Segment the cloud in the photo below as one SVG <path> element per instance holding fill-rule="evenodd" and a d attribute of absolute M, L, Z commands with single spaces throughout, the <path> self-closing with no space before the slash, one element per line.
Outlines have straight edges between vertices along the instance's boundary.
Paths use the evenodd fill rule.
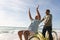
<path fill-rule="evenodd" d="M 24 12 L 24 6 L 26 6 L 26 5 L 23 1 L 15 0 L 0 0 L 0 26 L 21 26 L 26 25 L 19 19 L 22 19 L 22 13 L 18 12 L 20 11 Z M 23 5 L 22 6 L 22 4 L 23 4 Z"/>
<path fill-rule="evenodd" d="M 31 10 L 31 13 L 34 18 L 35 14 L 37 4 L 41 5 L 40 6 L 40 9 L 39 7 L 41 15 L 44 16 L 45 11 L 47 8 L 51 9 L 51 14 L 52 12 L 55 17 L 56 12 L 57 10 L 59 13 L 59 8 L 51 3 L 51 0 L 37 0 L 39 1 L 33 0 L 0 0 L 0 25 L 4 25 L 7 26 L 5 25 L 12 26 L 28 26 L 30 23 L 28 15 L 28 8 L 32 9 Z M 44 11 L 44 12 L 43 13 L 43 11 Z"/>

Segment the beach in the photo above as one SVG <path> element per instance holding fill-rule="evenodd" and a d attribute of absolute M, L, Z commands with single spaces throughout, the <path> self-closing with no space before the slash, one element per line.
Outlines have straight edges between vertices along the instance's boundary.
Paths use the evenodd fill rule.
<path fill-rule="evenodd" d="M 18 35 L 18 31 L 16 29 L 15 31 L 11 31 L 7 33 L 8 32 L 4 33 L 0 33 L 0 40 L 20 40 Z M 58 40 L 60 40 L 60 32 L 57 32 L 58 38 Z M 23 39 L 24 40 L 24 36 L 23 37 L 22 35 Z"/>
<path fill-rule="evenodd" d="M 60 31 L 58 34 L 58 40 L 60 40 Z"/>

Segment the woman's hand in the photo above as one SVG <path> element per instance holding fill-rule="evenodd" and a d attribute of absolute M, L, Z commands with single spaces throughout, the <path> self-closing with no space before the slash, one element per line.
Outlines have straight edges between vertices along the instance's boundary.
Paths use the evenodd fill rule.
<path fill-rule="evenodd" d="M 36 9 L 37 11 L 39 7 L 39 4 Z"/>

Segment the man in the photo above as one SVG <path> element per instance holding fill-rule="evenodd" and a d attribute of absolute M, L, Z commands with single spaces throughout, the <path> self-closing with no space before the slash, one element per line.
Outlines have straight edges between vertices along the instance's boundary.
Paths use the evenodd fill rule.
<path fill-rule="evenodd" d="M 36 15 L 34 20 L 31 16 L 30 9 L 29 10 L 29 17 L 31 21 L 31 24 L 29 25 L 29 29 L 24 31 L 19 31 L 18 34 L 20 38 L 20 40 L 22 40 L 22 34 L 24 34 L 25 40 L 28 40 L 28 36 L 31 34 L 33 34 L 37 32 L 38 30 L 39 25 L 41 21 L 40 22 L 41 18 L 40 14 L 38 10 L 39 6 L 36 8 L 37 14 L 38 15 Z"/>
<path fill-rule="evenodd" d="M 50 14 L 50 10 L 48 8 L 46 11 L 46 15 L 42 20 L 42 21 L 45 20 L 44 23 L 45 24 L 42 31 L 43 36 L 45 37 L 45 34 L 47 30 L 49 34 L 49 40 L 53 40 L 52 35 L 52 14 Z"/>

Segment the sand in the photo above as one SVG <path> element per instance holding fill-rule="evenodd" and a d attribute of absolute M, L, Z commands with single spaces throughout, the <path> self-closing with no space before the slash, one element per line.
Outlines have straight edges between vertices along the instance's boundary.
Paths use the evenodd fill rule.
<path fill-rule="evenodd" d="M 20 40 L 18 34 L 18 32 L 14 31 L 15 32 L 5 33 L 0 33 L 0 40 Z M 58 40 L 60 40 L 60 32 L 56 33 L 58 34 Z M 24 40 L 24 36 L 23 39 Z"/>

